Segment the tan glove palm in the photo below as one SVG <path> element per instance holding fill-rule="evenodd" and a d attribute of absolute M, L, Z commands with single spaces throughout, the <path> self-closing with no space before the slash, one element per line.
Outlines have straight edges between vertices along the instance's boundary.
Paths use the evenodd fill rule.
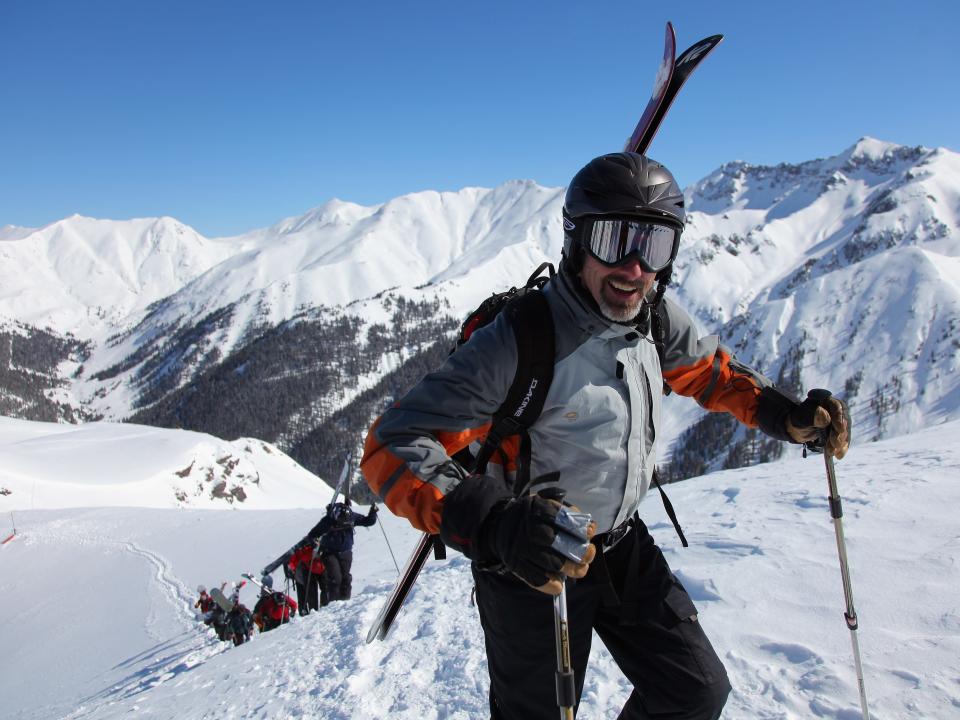
<path fill-rule="evenodd" d="M 789 415 L 786 420 L 786 431 L 794 442 L 803 443 L 811 442 L 819 439 L 823 430 L 828 428 L 828 433 L 824 449 L 827 454 L 839 460 L 845 456 L 849 448 L 850 432 L 849 414 L 843 402 L 835 397 L 831 396 L 819 401 L 819 405 L 814 411 L 812 425 L 795 425 Z"/>

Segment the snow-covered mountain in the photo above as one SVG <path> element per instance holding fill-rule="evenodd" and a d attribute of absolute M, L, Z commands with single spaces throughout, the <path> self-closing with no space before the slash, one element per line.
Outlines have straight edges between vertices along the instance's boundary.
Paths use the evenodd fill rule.
<path fill-rule="evenodd" d="M 193 615 L 197 584 L 215 586 L 257 570 L 296 542 L 316 522 L 331 494 L 302 486 L 303 471 L 281 454 L 249 453 L 252 466 L 261 476 L 260 490 L 243 503 L 209 502 L 201 509 L 173 508 L 174 469 L 189 462 L 197 447 L 223 445 L 217 438 L 181 431 L 92 423 L 82 431 L 56 424 L 0 421 L 0 540 L 17 527 L 14 538 L 0 546 L 1 716 L 18 720 L 86 719 L 321 718 L 328 720 L 470 720 L 487 715 L 487 670 L 479 621 L 470 600 L 472 580 L 464 557 L 429 562 L 387 640 L 366 646 L 364 636 L 396 578 L 391 550 L 402 564 L 420 535 L 404 521 L 381 510 L 380 527 L 357 529 L 352 600 L 333 604 L 236 648 L 220 642 Z M 791 460 L 689 480 L 669 490 L 691 546 L 682 548 L 658 499 L 648 498 L 639 511 L 697 605 L 701 621 L 726 667 L 733 687 L 724 716 L 738 720 L 850 720 L 861 717 L 840 573 L 822 460 L 793 453 Z M 955 507 L 959 504 L 957 421 L 906 436 L 857 447 L 837 466 L 867 694 L 873 719 L 947 720 L 960 707 L 960 610 L 956 591 L 960 581 Z M 631 688 L 596 637 L 578 718 L 592 720 L 616 717 Z M 106 486 L 143 488 L 122 507 L 90 507 Z M 247 585 L 240 600 L 252 608 L 257 592 Z M 97 474 L 86 472 L 98 455 Z"/>
<path fill-rule="evenodd" d="M 115 222 L 73 217 L 40 229 L 5 228 L 0 249 L 0 356 L 7 337 L 12 359 L 24 344 L 23 324 L 70 336 L 75 345 L 62 349 L 46 395 L 58 402 L 47 414 L 78 407 L 91 416 L 191 427 L 229 436 L 261 433 L 258 427 L 226 429 L 202 419 L 214 399 L 243 395 L 237 384 L 290 383 L 281 396 L 290 396 L 298 378 L 303 396 L 272 413 L 283 418 L 269 439 L 288 449 L 338 412 L 351 412 L 362 425 L 377 400 L 353 411 L 349 406 L 365 393 L 388 395 L 400 386 L 381 387 L 388 372 L 396 371 L 491 292 L 521 283 L 537 264 L 560 257 L 562 190 L 517 180 L 493 189 L 468 188 L 454 193 L 422 192 L 368 208 L 335 200 L 305 214 L 241 236 L 210 240 L 169 218 Z M 862 439 L 891 435 L 960 415 L 960 334 L 960 197 L 960 155 L 947 149 L 910 148 L 865 138 L 838 155 L 797 165 L 757 166 L 732 161 L 688 189 L 689 223 L 676 267 L 676 292 L 706 328 L 770 375 L 795 388 L 826 386 L 850 397 Z M 699 410 L 686 402 L 671 413 L 665 440 L 675 438 L 699 418 Z M 28 417 L 44 400 L 8 400 L 6 413 Z M 253 417 L 269 399 L 247 396 L 235 415 Z M 338 336 L 357 356 L 326 357 Z M 323 367 L 334 374 L 315 380 Z"/>
<path fill-rule="evenodd" d="M 960 389 L 957 370 L 960 363 L 960 155 L 945 149 L 907 148 L 866 138 L 840 155 L 797 165 L 762 167 L 730 162 L 688 190 L 691 212 L 683 250 L 677 264 L 678 293 L 706 326 L 716 330 L 740 357 L 797 388 L 827 387 L 848 397 L 861 439 L 902 433 L 959 415 Z"/>
<path fill-rule="evenodd" d="M 174 293 L 202 273 L 236 253 L 243 246 L 208 240 L 191 228 L 169 217 L 121 221 L 99 220 L 75 215 L 33 231 L 8 226 L 0 244 L 0 314 L 31 324 L 73 334 L 82 339 L 98 340 L 122 327 L 132 315 L 141 314 L 154 302 Z"/>

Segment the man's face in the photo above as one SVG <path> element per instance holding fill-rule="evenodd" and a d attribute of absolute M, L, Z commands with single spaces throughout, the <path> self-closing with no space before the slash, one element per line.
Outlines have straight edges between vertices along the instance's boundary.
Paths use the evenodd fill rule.
<path fill-rule="evenodd" d="M 622 265 L 611 267 L 602 264 L 586 252 L 580 275 L 581 280 L 599 307 L 606 318 L 615 322 L 626 323 L 632 321 L 639 313 L 642 301 L 656 281 L 656 272 L 644 272 L 638 260 L 632 258 Z"/>

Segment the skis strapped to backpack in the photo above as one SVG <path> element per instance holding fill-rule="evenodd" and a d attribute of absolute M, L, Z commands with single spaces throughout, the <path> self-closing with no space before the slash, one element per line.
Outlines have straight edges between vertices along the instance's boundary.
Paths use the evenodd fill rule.
<path fill-rule="evenodd" d="M 349 502 L 349 478 L 352 471 L 352 451 L 347 454 L 336 486 L 334 489 L 334 494 L 331 500 L 331 504 L 335 503 L 345 484 L 347 485 L 345 496 Z"/>
<path fill-rule="evenodd" d="M 213 588 L 210 593 L 210 595 L 218 606 L 226 613 L 230 613 L 234 608 L 234 602 L 227 597 L 225 595 L 220 588 Z"/>
<path fill-rule="evenodd" d="M 539 291 L 549 278 L 540 275 L 548 266 L 552 277 L 553 265 L 544 262 L 533 274 L 524 286 L 492 295 L 467 317 L 462 325 L 455 349 L 467 341 L 474 331 L 488 324 L 503 311 L 508 313 L 516 337 L 518 352 L 518 369 L 505 400 L 492 419 L 491 429 L 475 458 L 465 448 L 453 457 L 471 472 L 482 472 L 505 438 L 515 435 L 520 436 L 520 451 L 517 461 L 515 491 L 523 490 L 529 482 L 530 441 L 527 430 L 540 414 L 552 380 L 554 361 L 554 332 L 552 320 L 546 300 Z M 659 67 L 651 97 L 633 133 L 626 143 L 625 150 L 644 154 L 680 90 L 695 69 L 723 39 L 722 35 L 711 36 L 696 43 L 675 58 L 675 34 L 672 23 L 667 22 L 663 58 Z M 424 533 L 414 550 L 392 592 L 368 632 L 366 643 L 385 638 L 432 550 L 438 560 L 445 558 L 445 548 L 438 536 Z M 682 533 L 671 512 L 671 519 L 682 539 Z"/>
<path fill-rule="evenodd" d="M 676 46 L 674 28 L 669 21 L 666 26 L 664 53 L 655 81 L 653 93 L 633 133 L 625 145 L 624 150 L 630 152 L 645 153 L 680 90 L 693 72 L 699 65 L 723 39 L 723 35 L 714 35 L 699 41 L 691 46 L 675 59 L 674 55 Z"/>

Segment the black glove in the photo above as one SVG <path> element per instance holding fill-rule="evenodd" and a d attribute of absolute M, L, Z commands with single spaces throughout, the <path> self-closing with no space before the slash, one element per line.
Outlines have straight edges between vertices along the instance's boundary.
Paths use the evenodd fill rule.
<path fill-rule="evenodd" d="M 827 390 L 815 389 L 809 392 L 806 399 L 790 411 L 785 422 L 787 433 L 794 442 L 806 444 L 810 449 L 822 451 L 841 460 L 849 448 L 851 424 L 849 410 L 845 402 L 834 396 Z"/>
<path fill-rule="evenodd" d="M 559 510 L 558 504 L 538 495 L 529 495 L 523 497 L 502 501 L 492 508 L 481 528 L 480 535 L 483 560 L 498 563 L 533 587 L 538 588 L 546 584 L 552 575 L 558 575 L 565 561 L 551 546 L 556 535 L 554 522 Z"/>
<path fill-rule="evenodd" d="M 376 517 L 376 516 L 378 512 L 378 508 L 376 504 L 372 504 L 368 512 L 368 517 Z"/>
<path fill-rule="evenodd" d="M 482 545 L 480 541 L 480 529 L 493 507 L 502 501 L 512 498 L 513 494 L 502 480 L 484 475 L 472 475 L 465 478 L 448 494 L 444 497 L 439 534 L 444 544 L 462 553 L 468 558 L 480 562 L 484 561 Z"/>

